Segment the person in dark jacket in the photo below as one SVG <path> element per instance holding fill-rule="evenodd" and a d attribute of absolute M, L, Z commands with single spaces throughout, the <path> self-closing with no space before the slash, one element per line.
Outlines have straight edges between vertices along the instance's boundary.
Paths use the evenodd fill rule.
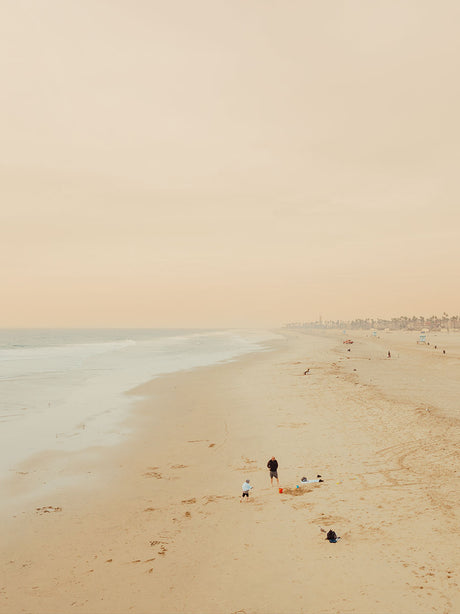
<path fill-rule="evenodd" d="M 273 478 L 276 478 L 277 483 L 279 486 L 278 471 L 277 473 L 278 467 L 278 462 L 273 455 L 269 461 L 268 460 L 267 466 L 269 470 L 270 473 L 271 485 L 273 485 Z"/>

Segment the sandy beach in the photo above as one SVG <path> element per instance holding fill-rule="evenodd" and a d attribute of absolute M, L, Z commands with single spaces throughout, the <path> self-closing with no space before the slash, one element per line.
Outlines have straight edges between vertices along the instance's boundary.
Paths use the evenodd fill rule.
<path fill-rule="evenodd" d="M 250 354 L 231 362 L 164 376 L 131 391 L 134 408 L 129 420 L 131 433 L 122 444 L 59 457 L 46 454 L 30 461 L 11 479 L 2 510 L 0 611 L 10 614 L 64 614 L 77 611 L 83 614 L 263 614 L 338 613 L 375 614 L 458 613 L 459 459 L 460 334 L 436 333 L 429 335 L 430 346 L 417 344 L 417 332 L 346 333 L 355 343 L 345 346 L 342 331 L 282 330 L 280 340 L 271 342 L 268 351 Z M 266 461 L 274 454 L 278 460 L 281 495 L 270 481 Z M 241 485 L 248 478 L 254 487 L 248 500 L 241 501 Z M 341 539 L 334 545 L 325 540 L 324 531 L 333 528 Z M 324 482 L 302 486 L 299 480 L 321 475 Z M 45 486 L 51 474 L 62 481 L 51 490 Z"/>

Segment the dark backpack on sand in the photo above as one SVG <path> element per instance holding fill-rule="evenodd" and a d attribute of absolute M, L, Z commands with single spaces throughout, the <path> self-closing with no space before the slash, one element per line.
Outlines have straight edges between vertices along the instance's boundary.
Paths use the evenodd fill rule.
<path fill-rule="evenodd" d="M 332 542 L 338 541 L 337 540 L 337 536 L 334 530 L 333 531 L 332 529 L 327 532 L 327 535 L 326 539 Z"/>

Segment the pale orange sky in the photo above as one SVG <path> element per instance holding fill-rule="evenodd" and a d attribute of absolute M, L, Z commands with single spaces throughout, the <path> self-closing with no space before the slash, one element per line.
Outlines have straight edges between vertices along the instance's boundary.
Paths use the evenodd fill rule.
<path fill-rule="evenodd" d="M 3 0 L 0 6 L 0 192 L 1 326 L 274 326 L 293 320 L 408 315 L 460 313 L 460 189 L 458 175 L 460 153 L 460 3 L 456 0 L 162 0 Z"/>

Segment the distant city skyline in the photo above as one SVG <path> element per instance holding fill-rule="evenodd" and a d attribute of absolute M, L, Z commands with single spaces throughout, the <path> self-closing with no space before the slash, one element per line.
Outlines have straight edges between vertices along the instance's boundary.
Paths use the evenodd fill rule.
<path fill-rule="evenodd" d="M 290 321 L 391 317 L 401 314 L 457 313 L 460 309 L 460 186 L 458 180 L 460 129 L 459 35 L 460 3 L 453 0 L 387 0 L 338 2 L 237 0 L 110 1 L 42 0 L 26 3 L 5 0 L 0 8 L 0 68 L 2 76 L 0 187 L 1 327 L 274 327 Z"/>
<path fill-rule="evenodd" d="M 340 319 L 324 320 L 320 319 L 315 321 L 293 322 L 289 322 L 284 326 L 295 328 L 297 327 L 340 328 L 350 327 L 355 328 L 384 328 L 389 327 L 399 329 L 403 329 L 416 330 L 429 327 L 434 330 L 460 330 L 460 315 L 450 315 L 445 312 L 439 317 L 435 315 L 428 316 L 395 316 L 387 319 L 370 317 L 366 318 L 356 318 L 349 320 Z"/>

